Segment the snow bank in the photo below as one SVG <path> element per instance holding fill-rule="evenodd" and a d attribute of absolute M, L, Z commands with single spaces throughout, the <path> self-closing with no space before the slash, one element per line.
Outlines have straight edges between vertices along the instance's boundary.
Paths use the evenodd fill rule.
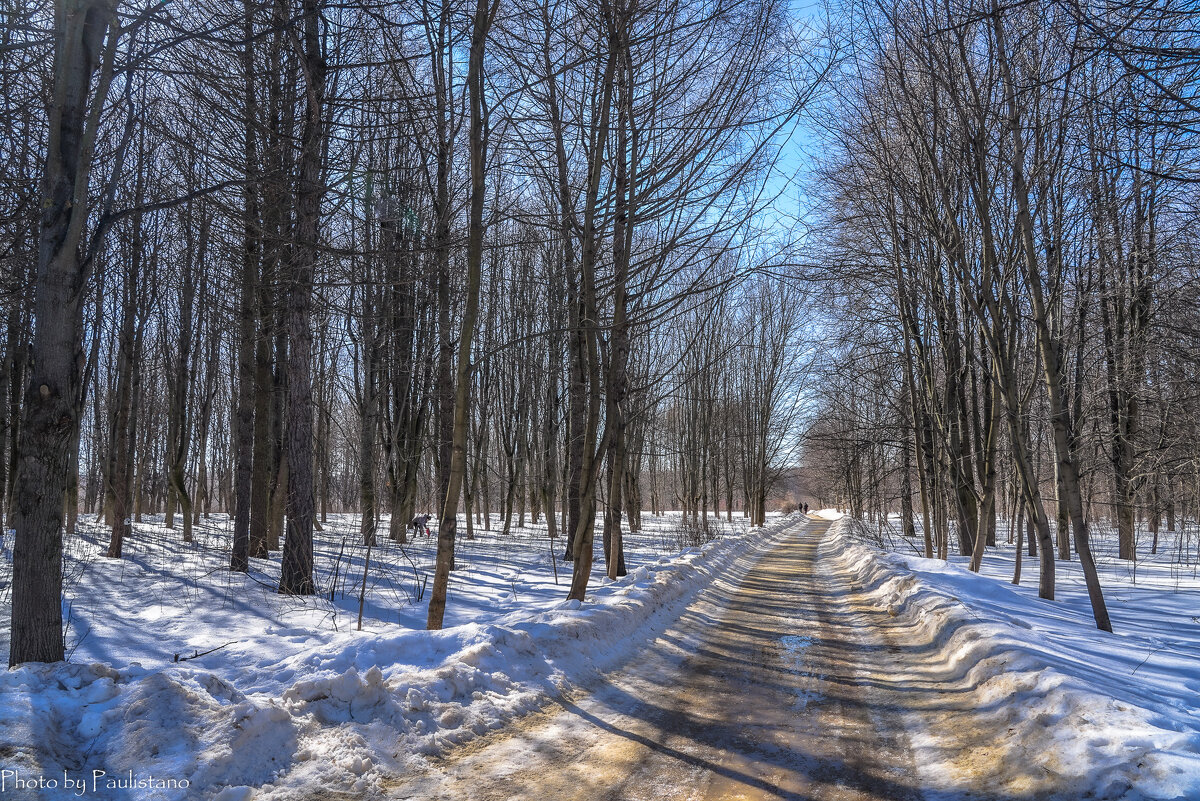
<path fill-rule="evenodd" d="M 342 633 L 310 639 L 304 631 L 281 631 L 306 645 L 275 657 L 259 654 L 258 662 L 221 675 L 181 664 L 147 670 L 135 662 L 118 669 L 104 663 L 21 666 L 0 676 L 0 767 L 5 771 L 0 799 L 77 797 L 81 781 L 89 798 L 236 801 L 311 797 L 315 787 L 364 795 L 381 787 L 387 776 L 536 709 L 562 692 L 620 664 L 675 619 L 698 590 L 729 568 L 734 557 L 771 544 L 793 519 L 775 519 L 764 531 L 731 536 L 638 567 L 620 581 L 594 578 L 587 604 L 563 600 L 539 611 L 510 613 L 489 621 L 463 624 L 436 632 L 393 628 L 394 633 Z"/>
<path fill-rule="evenodd" d="M 1100 798 L 1185 800 L 1200 798 L 1200 721 L 1195 696 L 1200 684 L 1200 657 L 1138 631 L 1115 635 L 1097 631 L 1089 616 L 1067 614 L 1061 605 L 1025 596 L 1003 583 L 939 561 L 883 552 L 861 543 L 854 520 L 845 517 L 832 525 L 822 556 L 853 578 L 869 601 L 893 618 L 905 644 L 920 644 L 936 672 L 914 673 L 900 680 L 941 686 L 956 708 L 969 710 L 971 720 L 914 714 L 910 718 L 914 759 L 926 784 L 953 798 L 958 794 L 1071 799 Z M 1036 792 L 1048 779 L 1061 791 L 1056 795 Z M 947 721 L 946 727 L 931 728 L 930 721 Z"/>

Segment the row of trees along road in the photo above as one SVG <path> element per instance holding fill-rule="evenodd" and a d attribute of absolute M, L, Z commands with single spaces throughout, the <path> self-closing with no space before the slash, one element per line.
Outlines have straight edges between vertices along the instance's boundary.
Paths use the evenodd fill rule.
<path fill-rule="evenodd" d="M 120 558 L 133 521 L 159 511 L 187 543 L 201 517 L 221 510 L 231 517 L 230 570 L 282 551 L 281 593 L 314 593 L 312 536 L 330 512 L 358 512 L 364 542 L 405 539 L 405 522 L 429 509 L 441 520 L 429 627 L 441 627 L 458 510 L 466 510 L 466 536 L 498 514 L 504 528 L 543 518 L 575 565 L 570 597 L 585 597 L 599 512 L 608 574 L 622 571 L 621 527 L 638 527 L 642 506 L 683 508 L 700 527 L 713 512 L 739 510 L 761 525 L 768 491 L 779 471 L 799 373 L 789 354 L 803 328 L 796 291 L 760 268 L 785 248 L 762 223 L 780 142 L 820 76 L 819 57 L 787 5 L 773 0 L 438 0 L 414 5 L 298 0 L 135 3 L 124 0 L 0 0 L 0 185 L 3 341 L 0 374 L 0 513 L 15 532 L 10 663 L 63 659 L 61 553 L 81 513 L 98 514 L 110 532 L 109 558 Z"/>
<path fill-rule="evenodd" d="M 1120 559 L 1136 560 L 1136 520 L 1144 517 L 1154 535 L 1195 513 L 1200 503 L 1199 274 L 1197 267 L 1197 67 L 1200 63 L 1194 3 L 967 2 L 954 4 L 909 0 L 897 4 L 851 3 L 854 52 L 837 78 L 842 106 L 823 134 L 830 150 L 819 185 L 831 238 L 823 242 L 847 316 L 809 457 L 828 477 L 827 491 L 869 517 L 897 507 L 907 535 L 920 515 L 926 555 L 947 556 L 951 538 L 977 571 L 1002 510 L 1039 558 L 1039 594 L 1054 598 L 1056 559 L 1080 559 L 1098 628 L 1112 630 L 1089 545 L 1089 525 L 1102 519 L 1117 529 Z"/>

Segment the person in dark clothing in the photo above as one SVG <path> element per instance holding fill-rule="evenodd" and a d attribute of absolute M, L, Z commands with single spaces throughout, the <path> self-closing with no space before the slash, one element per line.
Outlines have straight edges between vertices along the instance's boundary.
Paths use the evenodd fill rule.
<path fill-rule="evenodd" d="M 431 535 L 428 528 L 429 514 L 423 514 L 414 517 L 410 524 L 413 530 L 413 537 L 419 536 L 423 531 L 427 537 Z"/>

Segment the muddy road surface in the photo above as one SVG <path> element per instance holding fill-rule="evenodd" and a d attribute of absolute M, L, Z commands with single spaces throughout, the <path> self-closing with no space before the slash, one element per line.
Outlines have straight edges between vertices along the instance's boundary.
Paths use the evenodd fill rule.
<path fill-rule="evenodd" d="M 574 697 L 563 697 L 544 711 L 452 753 L 423 773 L 402 777 L 387 790 L 392 799 L 460 799 L 464 801 L 560 801 L 610 799 L 618 801 L 805 799 L 836 801 L 907 801 L 921 798 L 903 724 L 910 692 L 894 681 L 900 650 L 889 643 L 883 613 L 849 591 L 845 579 L 818 563 L 817 550 L 829 522 L 813 519 L 796 524 L 780 543 L 741 567 L 736 581 L 718 579 L 640 657 Z"/>

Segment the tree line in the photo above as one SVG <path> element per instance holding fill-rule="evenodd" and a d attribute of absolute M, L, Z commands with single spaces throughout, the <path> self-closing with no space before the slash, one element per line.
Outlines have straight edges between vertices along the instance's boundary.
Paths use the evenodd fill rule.
<path fill-rule="evenodd" d="M 1056 560 L 1080 560 L 1098 628 L 1112 630 L 1089 544 L 1093 526 L 1100 520 L 1116 528 L 1120 559 L 1138 558 L 1138 521 L 1146 521 L 1158 548 L 1158 533 L 1196 516 L 1200 493 L 1198 362 L 1200 285 L 1196 253 L 1196 68 L 1200 63 L 1195 3 L 1046 1 L 1015 4 L 908 0 L 899 4 L 853 3 L 847 19 L 856 43 L 837 79 L 840 113 L 822 132 L 828 154 L 818 182 L 829 236 L 820 248 L 839 284 L 835 293 L 845 314 L 808 459 L 824 470 L 826 492 L 873 520 L 895 510 L 908 537 L 920 519 L 926 556 L 969 555 L 974 570 L 996 538 L 998 517 L 1016 521 L 1017 549 L 1037 556 L 1039 596 L 1054 598 Z"/>
<path fill-rule="evenodd" d="M 11 663 L 62 660 L 62 549 L 85 513 L 103 522 L 114 559 L 142 516 L 156 513 L 188 543 L 206 515 L 229 514 L 229 570 L 245 572 L 256 558 L 281 558 L 280 593 L 314 593 L 312 534 L 334 513 L 355 512 L 364 544 L 405 540 L 408 520 L 424 510 L 439 519 L 437 562 L 427 625 L 441 628 L 456 536 L 542 519 L 575 567 L 569 596 L 583 600 L 591 573 L 597 520 L 607 574 L 623 572 L 622 531 L 638 529 L 642 509 L 680 508 L 696 528 L 735 511 L 762 525 L 769 492 L 785 463 L 800 374 L 795 355 L 806 324 L 798 288 L 769 267 L 788 243 L 762 216 L 776 198 L 779 143 L 818 84 L 828 60 L 783 2 L 719 0 L 442 0 L 409 6 L 360 0 L 222 0 L 206 4 L 136 3 L 119 0 L 0 0 L 0 155 L 0 312 L 6 320 L 0 365 L 0 530 L 14 529 Z"/>

